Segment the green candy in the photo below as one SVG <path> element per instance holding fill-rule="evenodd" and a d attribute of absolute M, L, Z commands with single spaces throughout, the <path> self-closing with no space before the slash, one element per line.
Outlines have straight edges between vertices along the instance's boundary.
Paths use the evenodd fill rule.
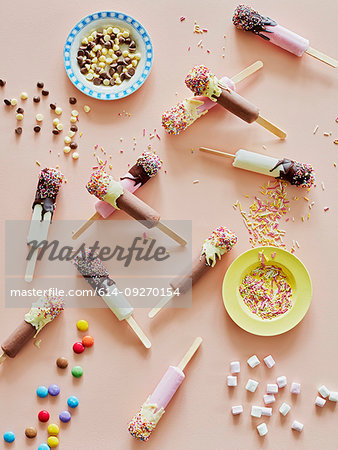
<path fill-rule="evenodd" d="M 80 366 L 74 366 L 71 371 L 73 376 L 77 378 L 80 378 L 83 374 L 83 368 Z"/>

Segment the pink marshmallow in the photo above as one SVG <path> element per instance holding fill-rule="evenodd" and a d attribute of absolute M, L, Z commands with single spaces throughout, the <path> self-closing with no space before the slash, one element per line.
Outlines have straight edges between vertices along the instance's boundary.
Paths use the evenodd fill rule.
<path fill-rule="evenodd" d="M 261 32 L 261 34 L 269 38 L 270 42 L 296 55 L 297 56 L 301 57 L 304 53 L 309 47 L 309 41 L 301 36 L 277 24 L 276 26 L 266 26 L 267 32 Z"/>
<path fill-rule="evenodd" d="M 175 393 L 183 381 L 185 377 L 184 373 L 177 367 L 170 366 L 166 372 L 157 386 L 153 392 L 150 397 L 149 403 L 157 404 L 157 409 L 165 409 L 168 404 Z"/>

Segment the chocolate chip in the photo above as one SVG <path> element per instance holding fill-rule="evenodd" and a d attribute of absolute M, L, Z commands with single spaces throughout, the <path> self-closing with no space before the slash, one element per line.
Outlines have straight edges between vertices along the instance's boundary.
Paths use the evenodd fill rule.
<path fill-rule="evenodd" d="M 101 84 L 102 83 L 102 79 L 99 77 L 95 78 L 94 77 L 93 84 L 97 86 Z"/>
<path fill-rule="evenodd" d="M 22 128 L 21 127 L 17 127 L 15 130 L 15 132 L 16 134 L 21 135 L 22 133 Z"/>
<path fill-rule="evenodd" d="M 49 91 L 47 90 L 42 90 L 42 92 L 41 92 L 43 96 L 48 96 L 49 95 Z"/>
<path fill-rule="evenodd" d="M 38 103 L 40 102 L 40 97 L 38 96 L 34 96 L 33 98 L 33 102 Z"/>
<path fill-rule="evenodd" d="M 34 126 L 34 131 L 35 133 L 39 133 L 41 129 L 41 127 L 37 125 L 38 126 Z"/>
<path fill-rule="evenodd" d="M 119 50 L 118 50 L 115 52 L 116 56 L 120 57 L 122 54 L 123 53 Z"/>
<path fill-rule="evenodd" d="M 116 70 L 117 70 L 117 73 L 120 74 L 122 73 L 123 69 L 124 68 L 120 65 L 119 65 Z"/>
<path fill-rule="evenodd" d="M 97 50 L 96 55 L 98 59 L 102 54 L 103 53 L 99 50 Z"/>
<path fill-rule="evenodd" d="M 94 72 L 98 74 L 101 72 L 101 67 L 95 67 Z"/>
<path fill-rule="evenodd" d="M 109 72 L 110 76 L 113 76 L 116 70 L 112 67 L 110 67 Z"/>
<path fill-rule="evenodd" d="M 116 69 L 118 65 L 116 64 L 118 63 L 112 63 L 111 66 L 112 68 Z"/>
<path fill-rule="evenodd" d="M 98 32 L 96 36 L 100 38 L 102 38 L 104 36 L 103 33 L 99 32 Z"/>
<path fill-rule="evenodd" d="M 78 127 L 76 125 L 72 125 L 70 128 L 71 131 L 76 132 L 78 131 Z"/>
<path fill-rule="evenodd" d="M 6 82 L 5 80 L 1 79 L 0 80 L 0 87 L 1 87 L 5 86 Z"/>
<path fill-rule="evenodd" d="M 82 56 L 78 56 L 77 59 L 77 61 L 80 66 L 80 67 L 84 65 L 85 64 L 84 59 Z"/>
<path fill-rule="evenodd" d="M 130 74 L 132 77 L 135 73 L 135 69 L 132 67 L 128 69 L 129 76 Z"/>
<path fill-rule="evenodd" d="M 89 42 L 87 46 L 87 49 L 91 50 L 95 45 L 94 42 Z"/>
<path fill-rule="evenodd" d="M 88 58 L 90 58 L 90 56 L 91 56 L 89 51 L 86 50 L 85 52 L 85 56 Z"/>
<path fill-rule="evenodd" d="M 112 77 L 110 80 L 110 84 L 112 87 L 115 83 L 115 81 Z"/>
<path fill-rule="evenodd" d="M 77 103 L 77 99 L 74 97 L 69 97 L 69 102 L 71 105 L 75 105 Z"/>
<path fill-rule="evenodd" d="M 131 53 L 135 53 L 136 52 L 136 48 L 132 47 L 129 47 L 129 52 Z"/>
<path fill-rule="evenodd" d="M 4 103 L 8 106 L 12 105 L 11 104 L 10 100 L 6 99 L 4 99 Z"/>
<path fill-rule="evenodd" d="M 20 107 L 15 111 L 19 114 L 23 114 L 24 113 L 24 109 Z"/>
<path fill-rule="evenodd" d="M 127 57 L 125 59 L 126 64 L 129 65 L 131 61 L 131 58 Z"/>
<path fill-rule="evenodd" d="M 112 48 L 112 42 L 110 41 L 106 42 L 105 41 L 104 47 L 108 49 L 111 48 Z"/>
<path fill-rule="evenodd" d="M 80 49 L 77 53 L 78 58 L 79 57 L 83 57 L 85 54 L 84 50 Z"/>
<path fill-rule="evenodd" d="M 79 145 L 75 142 L 71 142 L 69 145 L 71 149 L 75 150 L 78 146 Z"/>
<path fill-rule="evenodd" d="M 132 77 L 127 71 L 125 74 L 124 72 L 125 78 L 126 79 L 130 79 Z"/>
<path fill-rule="evenodd" d="M 122 82 L 125 78 L 125 73 L 121 73 L 120 78 Z"/>
<path fill-rule="evenodd" d="M 44 82 L 40 81 L 37 82 L 37 87 L 42 89 L 44 86 Z"/>
<path fill-rule="evenodd" d="M 118 58 L 117 63 L 119 65 L 126 65 L 126 63 L 123 57 L 122 56 Z"/>
<path fill-rule="evenodd" d="M 125 42 L 125 38 L 122 36 L 120 36 L 119 39 L 119 43 L 122 44 Z"/>
<path fill-rule="evenodd" d="M 125 39 L 125 42 L 128 46 L 131 42 L 131 38 L 129 37 Z"/>
<path fill-rule="evenodd" d="M 80 71 L 82 74 L 86 74 L 88 72 L 87 68 L 83 67 L 82 67 Z"/>
<path fill-rule="evenodd" d="M 136 48 L 136 44 L 135 41 L 131 41 L 130 45 L 129 43 L 129 48 Z"/>
<path fill-rule="evenodd" d="M 58 135 L 59 134 L 59 130 L 55 129 L 53 129 L 52 132 L 54 135 Z"/>
<path fill-rule="evenodd" d="M 51 110 L 55 110 L 56 108 L 56 104 L 51 103 L 50 105 L 49 105 Z"/>

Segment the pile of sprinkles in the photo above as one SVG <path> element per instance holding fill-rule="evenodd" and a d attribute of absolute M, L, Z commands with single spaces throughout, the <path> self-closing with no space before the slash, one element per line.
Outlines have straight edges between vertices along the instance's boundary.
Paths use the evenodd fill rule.
<path fill-rule="evenodd" d="M 102 170 L 98 170 L 94 172 L 93 172 L 88 183 L 86 187 L 89 193 L 95 196 L 101 200 L 104 200 L 104 198 L 107 193 L 107 189 L 110 183 L 111 178 L 112 177 Z"/>
<path fill-rule="evenodd" d="M 186 101 L 181 101 L 175 106 L 166 111 L 162 115 L 162 125 L 166 131 L 170 134 L 177 135 L 188 128 L 195 120 L 191 113 L 187 110 L 186 105 Z"/>
<path fill-rule="evenodd" d="M 188 88 L 197 95 L 204 95 L 210 81 L 214 76 L 210 69 L 203 65 L 198 65 L 200 66 L 196 66 L 190 71 L 185 80 L 185 83 Z"/>
<path fill-rule="evenodd" d="M 284 314 L 292 308 L 292 290 L 288 282 L 286 277 L 281 268 L 273 265 L 261 264 L 244 278 L 239 288 L 240 295 L 242 296 L 244 302 L 251 312 L 261 318 L 270 320 L 278 317 Z"/>
<path fill-rule="evenodd" d="M 151 177 L 155 176 L 158 173 L 162 166 L 162 162 L 160 158 L 155 154 L 151 152 L 143 152 L 139 158 L 137 160 L 136 165 L 141 166 L 148 176 Z"/>
<path fill-rule="evenodd" d="M 238 207 L 242 216 L 245 225 L 248 230 L 250 236 L 249 241 L 252 247 L 261 246 L 269 246 L 284 247 L 287 245 L 282 241 L 286 231 L 279 228 L 279 221 L 285 216 L 289 210 L 289 203 L 286 190 L 287 183 L 280 180 L 268 181 L 262 188 L 260 192 L 265 198 L 262 200 L 256 196 L 254 203 L 250 205 L 249 212 L 243 211 L 239 200 L 234 204 L 234 208 Z"/>

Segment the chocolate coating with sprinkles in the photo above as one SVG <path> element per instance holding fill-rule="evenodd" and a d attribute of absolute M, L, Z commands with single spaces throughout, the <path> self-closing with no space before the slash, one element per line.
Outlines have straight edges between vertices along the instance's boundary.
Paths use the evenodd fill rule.
<path fill-rule="evenodd" d="M 120 178 L 121 180 L 125 179 L 129 179 L 134 181 L 136 185 L 140 184 L 141 186 L 145 184 L 150 178 L 154 176 L 158 173 L 162 166 L 162 161 L 158 156 L 151 152 L 143 152 L 137 160 L 136 164 L 130 168 L 128 172 L 130 174 Z"/>
<path fill-rule="evenodd" d="M 270 40 L 268 36 L 261 34 L 261 32 L 273 32 L 265 27 L 270 26 L 276 26 L 278 23 L 268 17 L 263 16 L 249 6 L 240 5 L 235 9 L 232 21 L 237 29 L 245 31 L 250 31 L 255 34 L 259 35 L 261 37 L 266 40 Z"/>
<path fill-rule="evenodd" d="M 287 181 L 292 185 L 297 185 L 295 186 L 309 188 L 313 186 L 315 182 L 315 174 L 313 169 L 311 165 L 298 162 L 288 159 L 284 158 L 277 163 L 270 171 L 271 172 L 278 167 L 281 166 L 283 170 L 280 171 L 280 176 L 275 178 L 280 179 Z"/>
<path fill-rule="evenodd" d="M 50 212 L 53 216 L 56 204 L 56 198 L 59 191 L 61 185 L 64 179 L 64 175 L 56 169 L 52 168 L 44 168 L 40 173 L 35 199 L 32 206 L 33 210 L 36 204 L 40 204 L 42 206 L 41 219 L 42 220 L 46 212 Z"/>

